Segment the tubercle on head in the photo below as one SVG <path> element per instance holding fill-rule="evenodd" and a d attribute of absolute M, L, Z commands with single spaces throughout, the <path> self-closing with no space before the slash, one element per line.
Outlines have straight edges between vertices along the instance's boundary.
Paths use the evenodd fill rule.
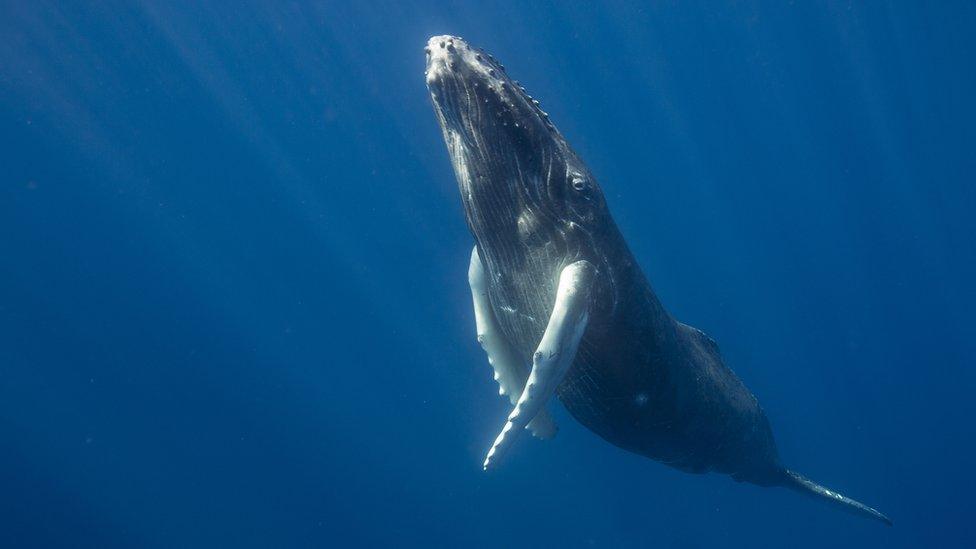
<path fill-rule="evenodd" d="M 476 88 L 480 83 L 485 83 L 494 90 L 500 102 L 510 109 L 515 109 L 518 102 L 535 113 L 544 127 L 551 131 L 556 131 L 548 113 L 542 110 L 539 101 L 533 98 L 518 81 L 513 81 L 508 77 L 505 67 L 490 54 L 479 48 L 475 50 L 460 37 L 447 35 L 433 36 L 424 49 L 427 56 L 427 69 L 425 73 L 429 87 L 444 78 L 457 78 L 467 72 L 471 75 L 479 75 L 471 85 Z M 519 128 L 526 124 L 513 124 Z M 431 93 L 436 94 L 432 87 Z"/>

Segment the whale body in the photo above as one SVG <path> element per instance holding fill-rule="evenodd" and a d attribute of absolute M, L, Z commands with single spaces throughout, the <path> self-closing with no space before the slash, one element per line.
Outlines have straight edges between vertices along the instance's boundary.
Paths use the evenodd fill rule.
<path fill-rule="evenodd" d="M 510 397 L 513 409 L 486 458 L 484 468 L 492 469 L 525 429 L 545 439 L 555 433 L 555 425 L 545 406 L 555 395 L 575 419 L 611 444 L 690 473 L 718 472 L 760 486 L 785 486 L 890 525 L 892 521 L 876 510 L 804 478 L 781 464 L 769 422 L 754 395 L 723 361 L 716 343 L 701 331 L 676 320 L 661 304 L 614 222 L 597 181 L 541 108 L 492 56 L 454 36 L 434 36 L 427 44 L 426 80 L 457 179 L 467 222 L 475 241 L 469 272 L 479 340 L 486 351 L 502 393 Z"/>

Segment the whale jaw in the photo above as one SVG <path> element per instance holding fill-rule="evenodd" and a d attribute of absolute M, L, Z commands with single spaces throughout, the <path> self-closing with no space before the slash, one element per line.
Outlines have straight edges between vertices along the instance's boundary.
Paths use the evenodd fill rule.
<path fill-rule="evenodd" d="M 444 35 L 431 38 L 426 47 L 426 81 L 457 179 L 468 223 L 486 260 L 496 272 L 497 262 L 504 261 L 509 268 L 524 259 L 524 248 L 567 247 L 567 241 L 585 241 L 579 234 L 603 231 L 608 220 L 602 191 L 590 172 L 540 107 L 491 55 L 474 48 L 458 37 Z"/>

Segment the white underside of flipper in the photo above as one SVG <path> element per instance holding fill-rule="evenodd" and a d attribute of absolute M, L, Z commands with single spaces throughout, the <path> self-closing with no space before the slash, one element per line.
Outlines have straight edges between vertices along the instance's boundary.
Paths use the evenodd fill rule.
<path fill-rule="evenodd" d="M 483 466 L 485 470 L 493 467 L 514 443 L 525 426 L 536 418 L 545 407 L 575 359 L 577 350 L 589 320 L 590 294 L 596 270 L 589 261 L 581 260 L 565 267 L 561 272 L 554 305 L 547 327 L 533 357 L 533 365 L 523 391 L 504 426 L 487 455 Z"/>
<path fill-rule="evenodd" d="M 529 375 L 529 369 L 517 354 L 500 331 L 487 295 L 487 283 L 482 263 L 476 246 L 472 252 L 469 270 L 469 282 L 471 289 L 479 343 L 487 354 L 489 363 L 494 371 L 494 379 L 499 383 L 499 394 L 508 397 L 513 406 L 517 404 Z M 527 428 L 536 436 L 543 439 L 549 439 L 555 436 L 557 427 L 548 410 L 543 408 L 532 421 L 527 424 Z"/>

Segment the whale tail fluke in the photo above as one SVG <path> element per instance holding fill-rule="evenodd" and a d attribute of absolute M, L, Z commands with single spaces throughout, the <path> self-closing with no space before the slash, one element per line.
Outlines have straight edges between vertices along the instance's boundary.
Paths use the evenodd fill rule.
<path fill-rule="evenodd" d="M 851 513 L 880 521 L 891 527 L 892 522 L 886 515 L 870 507 L 816 483 L 791 470 L 784 469 L 782 485 L 799 492 L 833 504 Z"/>

